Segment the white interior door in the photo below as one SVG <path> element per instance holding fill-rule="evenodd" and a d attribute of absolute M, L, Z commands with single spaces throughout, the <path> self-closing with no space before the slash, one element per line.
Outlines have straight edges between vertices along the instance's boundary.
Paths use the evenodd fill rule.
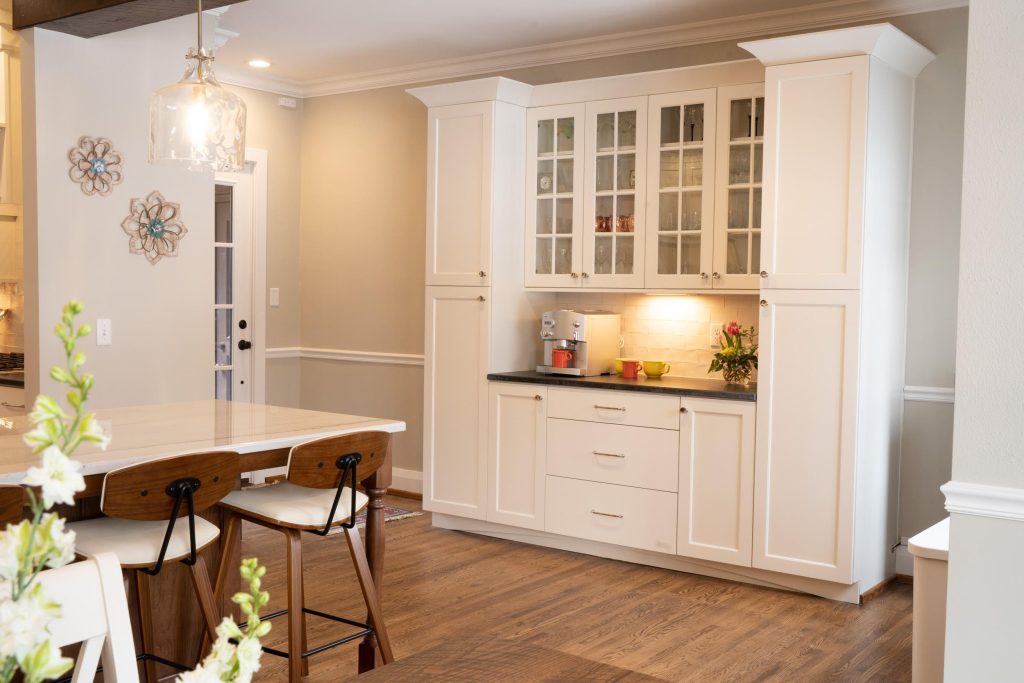
<path fill-rule="evenodd" d="M 255 337 L 256 325 L 262 323 L 254 314 L 254 228 L 253 175 L 250 168 L 238 173 L 217 173 L 215 188 L 215 225 L 214 244 L 215 272 L 214 295 L 215 337 L 215 395 L 216 399 L 252 402 L 256 394 L 254 385 L 255 373 L 252 341 Z"/>

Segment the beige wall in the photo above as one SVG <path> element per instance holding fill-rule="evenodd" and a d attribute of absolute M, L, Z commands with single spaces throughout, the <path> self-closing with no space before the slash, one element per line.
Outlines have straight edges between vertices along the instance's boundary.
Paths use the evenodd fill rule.
<path fill-rule="evenodd" d="M 302 346 L 422 354 L 426 109 L 400 87 L 308 99 L 303 127 L 301 223 Z M 952 388 L 961 178 L 967 9 L 953 10 L 895 18 L 891 22 L 936 52 L 938 58 L 924 70 L 917 82 L 910 260 L 907 384 Z M 948 479 L 951 451 L 949 428 L 951 404 L 908 404 L 901 483 L 901 535 L 908 536 L 943 516 L 942 499 L 934 487 Z M 357 393 L 370 405 L 403 391 L 413 394 L 405 413 L 389 415 L 403 419 L 419 434 L 421 379 L 410 381 L 408 370 L 367 373 L 357 365 L 302 360 L 301 404 L 329 409 L 352 404 L 350 396 Z M 750 58 L 734 41 L 504 72 L 510 78 L 536 84 Z M 407 437 L 395 459 L 399 467 L 421 469 L 419 441 Z"/>

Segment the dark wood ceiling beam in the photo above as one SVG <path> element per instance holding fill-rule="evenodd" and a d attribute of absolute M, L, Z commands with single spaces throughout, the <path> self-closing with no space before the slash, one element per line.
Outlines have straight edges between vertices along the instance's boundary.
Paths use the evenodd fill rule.
<path fill-rule="evenodd" d="M 181 16 L 196 12 L 196 0 L 13 0 L 13 29 L 22 29 L 36 26 L 85 38 L 89 38 Z M 209 9 L 237 3 L 244 0 L 204 0 L 203 7 Z"/>

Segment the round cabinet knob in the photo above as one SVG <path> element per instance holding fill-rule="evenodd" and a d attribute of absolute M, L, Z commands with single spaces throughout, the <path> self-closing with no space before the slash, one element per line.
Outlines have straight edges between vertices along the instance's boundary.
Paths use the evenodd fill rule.
<path fill-rule="evenodd" d="M 759 301 L 761 307 L 767 307 L 768 305 L 768 303 L 765 299 L 761 299 L 760 302 Z"/>
<path fill-rule="evenodd" d="M 478 296 L 478 302 L 482 302 L 486 301 L 486 299 L 483 295 Z"/>
<path fill-rule="evenodd" d="M 713 272 L 712 275 L 713 279 L 720 279 L 721 275 L 717 272 Z"/>
<path fill-rule="evenodd" d="M 571 278 L 575 279 L 579 278 L 579 274 L 574 272 L 573 272 L 571 273 L 570 274 Z"/>
<path fill-rule="evenodd" d="M 540 394 L 534 396 L 535 401 L 542 401 L 543 399 L 543 398 Z"/>
<path fill-rule="evenodd" d="M 763 270 L 761 270 L 760 273 L 760 277 L 762 278 L 766 278 L 769 276 L 768 275 L 767 271 Z"/>
<path fill-rule="evenodd" d="M 708 278 L 708 274 L 706 273 L 701 273 L 700 275 L 700 279 L 703 280 L 707 280 Z"/>
<path fill-rule="evenodd" d="M 688 412 L 688 409 L 685 407 L 681 407 L 680 412 L 684 414 Z"/>
<path fill-rule="evenodd" d="M 583 271 L 582 276 L 584 279 L 589 278 L 589 274 Z"/>
<path fill-rule="evenodd" d="M 480 270 L 478 274 L 480 278 L 485 278 L 487 275 L 486 271 Z"/>

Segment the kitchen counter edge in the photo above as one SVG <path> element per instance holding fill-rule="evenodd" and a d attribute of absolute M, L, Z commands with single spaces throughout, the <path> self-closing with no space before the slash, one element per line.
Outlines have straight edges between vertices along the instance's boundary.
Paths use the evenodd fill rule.
<path fill-rule="evenodd" d="M 491 373 L 486 376 L 489 381 L 500 381 L 577 388 L 631 391 L 694 397 L 755 402 L 756 398 L 756 383 L 745 387 L 728 385 L 723 381 L 667 376 L 657 379 L 626 380 L 616 375 L 607 375 L 584 377 L 551 375 L 530 371 Z"/>

